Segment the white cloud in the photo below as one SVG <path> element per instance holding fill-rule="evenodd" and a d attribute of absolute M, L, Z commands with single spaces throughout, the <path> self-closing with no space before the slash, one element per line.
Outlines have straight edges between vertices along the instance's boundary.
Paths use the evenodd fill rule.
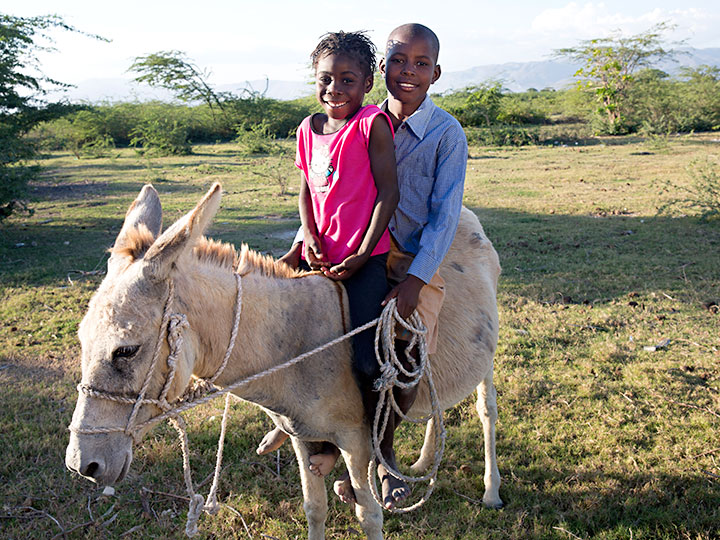
<path fill-rule="evenodd" d="M 602 2 L 590 2 L 584 3 L 570 2 L 563 7 L 547 9 L 538 14 L 531 23 L 531 31 L 541 38 L 553 37 L 557 41 L 559 37 L 569 41 L 602 37 L 618 31 L 625 35 L 633 35 L 644 31 L 661 22 L 668 22 L 677 26 L 676 32 L 666 34 L 670 40 L 691 38 L 695 47 L 720 46 L 720 38 L 717 32 L 720 17 L 715 13 L 710 13 L 703 9 L 695 8 L 677 9 L 655 8 L 643 12 L 631 14 L 627 12 L 633 7 L 628 5 L 627 10 L 612 9 Z"/>

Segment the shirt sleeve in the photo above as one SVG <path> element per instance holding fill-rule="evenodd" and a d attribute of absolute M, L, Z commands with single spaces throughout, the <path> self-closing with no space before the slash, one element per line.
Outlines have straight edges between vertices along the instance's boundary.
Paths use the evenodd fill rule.
<path fill-rule="evenodd" d="M 418 252 L 410 266 L 408 273 L 414 275 L 426 283 L 428 283 L 439 267 L 448 251 L 456 233 L 461 211 L 468 152 L 467 142 L 464 132 L 459 124 L 455 121 L 443 136 L 438 146 L 434 186 L 430 198 L 428 219 L 420 238 Z"/>

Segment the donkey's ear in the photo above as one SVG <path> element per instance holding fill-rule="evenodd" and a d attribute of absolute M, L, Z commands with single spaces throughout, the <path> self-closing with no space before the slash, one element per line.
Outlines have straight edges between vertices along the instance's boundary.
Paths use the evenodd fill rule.
<path fill-rule="evenodd" d="M 160 200 L 157 192 L 152 185 L 147 184 L 143 187 L 138 195 L 128 208 L 122 228 L 116 239 L 108 265 L 110 271 L 122 259 L 129 256 L 122 254 L 126 252 L 123 248 L 127 247 L 130 242 L 131 232 L 144 228 L 149 232 L 153 239 L 159 235 L 162 227 L 162 210 Z"/>
<path fill-rule="evenodd" d="M 215 183 L 194 209 L 180 219 L 165 231 L 153 244 L 147 251 L 143 260 L 144 267 L 143 271 L 146 276 L 153 280 L 162 280 L 168 277 L 173 266 L 181 255 L 192 248 L 196 241 L 200 238 L 218 210 L 222 193 L 222 189 L 220 183 Z"/>

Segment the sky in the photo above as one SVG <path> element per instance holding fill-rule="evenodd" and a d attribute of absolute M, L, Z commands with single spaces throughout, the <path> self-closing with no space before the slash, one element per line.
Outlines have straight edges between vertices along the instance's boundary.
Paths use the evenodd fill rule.
<path fill-rule="evenodd" d="M 441 40 L 440 63 L 445 72 L 459 71 L 480 65 L 548 59 L 554 49 L 576 45 L 580 40 L 602 37 L 619 30 L 628 35 L 637 34 L 662 21 L 674 23 L 678 28 L 667 37 L 697 48 L 720 47 L 720 3 L 716 0 L 687 0 L 683 2 L 658 0 L 587 2 L 512 0 L 403 0 L 324 1 L 308 0 L 210 0 L 198 1 L 128 0 L 112 2 L 81 0 L 1 0 L 0 13 L 22 17 L 57 14 L 67 23 L 85 32 L 100 35 L 112 41 L 106 43 L 63 31 L 53 32 L 55 52 L 38 55 L 44 75 L 73 85 L 94 78 L 133 78 L 127 70 L 136 57 L 160 51 L 182 50 L 198 67 L 209 70 L 211 84 L 227 84 L 269 78 L 273 80 L 309 80 L 308 56 L 323 33 L 338 30 L 366 30 L 381 50 L 390 31 L 398 25 L 408 22 L 419 22 L 432 28 Z"/>

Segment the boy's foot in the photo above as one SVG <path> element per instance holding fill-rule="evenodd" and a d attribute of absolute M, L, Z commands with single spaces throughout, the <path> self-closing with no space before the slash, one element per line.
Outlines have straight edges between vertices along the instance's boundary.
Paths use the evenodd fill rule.
<path fill-rule="evenodd" d="M 287 433 L 276 427 L 264 436 L 256 451 L 258 455 L 265 455 L 278 449 L 285 441 L 289 436 Z"/>
<path fill-rule="evenodd" d="M 320 453 L 309 456 L 310 463 L 309 468 L 312 473 L 319 477 L 324 477 L 332 470 L 340 454 L 339 449 L 333 445 L 325 443 Z"/>
<path fill-rule="evenodd" d="M 393 509 L 396 504 L 404 500 L 409 496 L 411 492 L 410 488 L 406 482 L 393 476 L 384 467 L 380 466 L 378 468 L 378 474 L 381 480 L 383 505 L 388 509 Z"/>
<path fill-rule="evenodd" d="M 334 491 L 343 503 L 350 504 L 356 502 L 354 490 L 352 486 L 348 472 L 346 471 L 339 479 L 335 481 L 333 487 Z"/>

